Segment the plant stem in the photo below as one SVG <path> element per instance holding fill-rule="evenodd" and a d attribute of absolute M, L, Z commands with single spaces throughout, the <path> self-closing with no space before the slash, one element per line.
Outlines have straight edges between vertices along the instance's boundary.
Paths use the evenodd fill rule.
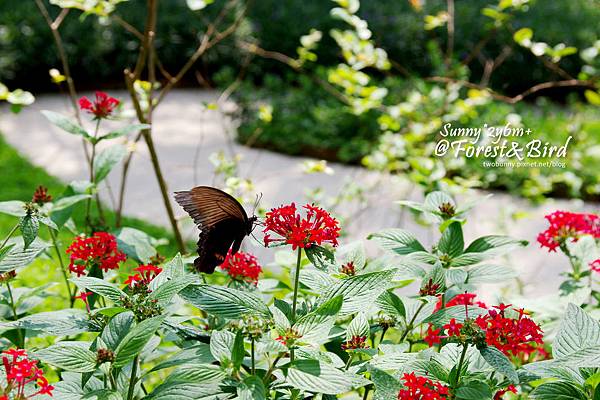
<path fill-rule="evenodd" d="M 251 372 L 253 376 L 255 373 L 255 342 L 254 338 L 251 338 Z"/>
<path fill-rule="evenodd" d="M 12 310 L 14 318 L 13 320 L 16 321 L 18 320 L 18 315 L 14 299 L 11 288 L 10 284 L 7 280 L 6 285 L 9 296 L 11 310 Z M 25 340 L 23 334 L 23 330 L 21 329 L 17 329 L 18 336 L 19 340 L 17 347 L 22 348 L 24 348 L 24 342 Z"/>
<path fill-rule="evenodd" d="M 268 384 L 268 380 L 272 374 L 273 370 L 275 369 L 277 364 L 279 361 L 283 356 L 284 355 L 278 355 L 273 362 L 266 373 L 263 379 L 264 384 L 266 385 Z"/>
<path fill-rule="evenodd" d="M 295 272 L 294 287 L 293 297 L 292 312 L 292 323 L 295 323 L 296 318 L 297 302 L 297 298 L 299 287 L 300 268 L 301 260 L 301 255 L 302 249 L 298 248 L 296 268 Z"/>
<path fill-rule="evenodd" d="M 353 359 L 354 353 L 350 353 L 347 361 L 345 366 L 345 370 L 348 370 L 351 365 Z"/>
<path fill-rule="evenodd" d="M 127 397 L 127 400 L 132 400 L 134 395 L 134 391 L 137 377 L 137 366 L 139 358 L 139 356 L 135 356 L 134 360 L 133 358 L 133 363 L 131 373 L 129 385 Z"/>
<path fill-rule="evenodd" d="M 468 343 L 464 343 L 463 348 L 459 362 L 457 366 L 457 372 L 456 376 L 455 381 L 452 386 L 453 390 L 457 388 L 460 381 L 461 374 L 462 372 L 462 368 L 466 355 L 468 348 Z"/>
<path fill-rule="evenodd" d="M 94 187 L 95 183 L 94 165 L 96 152 L 96 145 L 95 140 L 92 143 L 92 148 L 91 155 L 89 161 L 89 178 L 90 182 Z M 90 196 L 87 201 L 86 206 L 86 220 L 91 231 L 92 226 L 90 218 L 91 206 L 91 202 L 92 200 Z M 99 117 L 96 122 L 93 138 L 96 140 L 99 129 L 100 121 Z M 99 202 L 99 197 L 96 197 L 98 202 Z"/>
<path fill-rule="evenodd" d="M 411 319 L 409 323 L 408 323 L 404 332 L 400 339 L 400 342 L 404 341 L 404 340 L 408 334 L 413 328 L 413 324 L 416 319 L 418 315 L 422 310 L 426 304 L 424 301 L 417 310 Z"/>
<path fill-rule="evenodd" d="M 11 230 L 7 236 L 0 245 L 0 249 L 4 248 L 6 244 L 19 227 L 19 224 L 16 224 Z"/>
<path fill-rule="evenodd" d="M 371 386 L 369 385 L 370 386 L 366 386 L 365 389 L 363 397 L 363 400 L 367 400 L 369 392 L 370 392 Z"/>
<path fill-rule="evenodd" d="M 379 344 L 381 344 L 383 341 L 386 333 L 388 329 L 389 328 L 385 327 L 382 330 L 382 332 Z"/>
<path fill-rule="evenodd" d="M 63 276 L 68 293 L 70 305 L 71 309 L 74 304 L 74 295 L 71 290 L 66 271 L 65 265 L 60 252 L 56 235 L 52 229 L 52 228 L 48 227 L 48 228 L 52 241 L 59 263 L 62 275 Z"/>

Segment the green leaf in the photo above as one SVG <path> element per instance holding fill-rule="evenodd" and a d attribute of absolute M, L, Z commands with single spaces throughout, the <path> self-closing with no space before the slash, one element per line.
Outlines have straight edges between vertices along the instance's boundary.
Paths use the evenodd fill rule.
<path fill-rule="evenodd" d="M 424 203 L 424 207 L 431 212 L 435 213 L 439 213 L 441 206 L 447 203 L 451 205 L 456 208 L 456 204 L 452 197 L 444 192 L 439 191 L 435 191 L 428 194 L 425 198 Z"/>
<path fill-rule="evenodd" d="M 82 347 L 81 342 L 59 342 L 44 349 L 35 352 L 34 356 L 44 362 L 67 371 L 84 373 L 85 372 L 93 372 L 96 368 L 96 354 L 86 348 Z"/>
<path fill-rule="evenodd" d="M 399 380 L 386 372 L 374 367 L 368 365 L 368 369 L 371 375 L 371 379 L 374 383 L 375 389 L 373 400 L 386 400 L 395 399 L 398 397 L 398 393 L 404 386 Z"/>
<path fill-rule="evenodd" d="M 465 305 L 459 305 L 457 306 L 453 306 L 441 309 L 436 312 L 428 317 L 422 322 L 426 323 L 430 323 L 437 326 L 441 326 L 449 323 L 452 318 L 459 322 L 463 323 L 466 318 Z M 487 310 L 476 306 L 467 306 L 468 316 L 470 319 L 474 319 L 480 315 L 487 314 Z"/>
<path fill-rule="evenodd" d="M 427 272 L 422 281 L 421 285 L 421 289 L 423 289 L 431 284 L 438 285 L 437 293 L 445 292 L 446 286 L 446 271 L 439 262 L 434 265 L 432 269 Z"/>
<path fill-rule="evenodd" d="M 215 331 L 211 334 L 210 345 L 210 351 L 213 357 L 221 362 L 232 361 L 234 356 L 234 351 L 236 339 L 236 335 L 234 333 L 227 331 Z"/>
<path fill-rule="evenodd" d="M 238 388 L 237 390 L 238 398 L 240 400 L 266 400 L 266 390 L 262 380 L 258 377 L 254 375 L 245 378 Z"/>
<path fill-rule="evenodd" d="M 194 284 L 189 286 L 180 292 L 180 296 L 191 304 L 209 313 L 226 318 L 234 319 L 246 314 L 260 315 L 266 317 L 270 317 L 270 311 L 264 302 L 254 294 L 230 288 L 213 285 L 199 284 Z"/>
<path fill-rule="evenodd" d="M 118 314 L 111 318 L 111 319 L 102 332 L 101 338 L 109 349 L 116 349 L 125 336 L 127 335 L 134 325 L 134 316 L 131 311 L 127 311 Z"/>
<path fill-rule="evenodd" d="M 162 362 L 153 367 L 148 373 L 158 371 L 162 369 L 188 364 L 210 364 L 216 360 L 212 355 L 209 345 L 204 343 L 197 343 L 189 347 L 183 349 L 179 352 Z"/>
<path fill-rule="evenodd" d="M 19 227 L 21 231 L 24 243 L 23 249 L 26 250 L 33 242 L 36 238 L 38 234 L 39 228 L 39 222 L 36 216 L 31 214 L 27 214 L 27 215 L 21 218 L 19 223 Z"/>
<path fill-rule="evenodd" d="M 378 297 L 376 301 L 376 305 L 383 311 L 391 316 L 395 316 L 403 318 L 406 316 L 406 311 L 403 303 L 401 299 L 391 291 L 385 291 Z"/>
<path fill-rule="evenodd" d="M 159 305 L 164 306 L 168 305 L 176 294 L 192 283 L 192 277 L 183 276 L 179 278 L 168 281 L 164 283 L 160 286 L 147 297 L 150 301 L 156 300 Z"/>
<path fill-rule="evenodd" d="M 115 356 L 114 367 L 122 367 L 128 363 L 137 355 L 141 352 L 144 347 L 153 336 L 164 320 L 165 316 L 158 316 L 143 321 L 136 325 L 123 339 L 119 344 L 115 351 Z"/>
<path fill-rule="evenodd" d="M 117 304 L 121 304 L 123 298 L 128 298 L 127 294 L 117 287 L 116 286 L 101 279 L 93 277 L 81 277 L 79 278 L 71 278 L 70 281 L 74 283 L 81 291 L 85 291 L 86 289 L 106 298 Z"/>
<path fill-rule="evenodd" d="M 440 240 L 438 244 L 438 249 L 439 251 L 452 257 L 456 257 L 462 253 L 464 248 L 464 240 L 463 235 L 462 226 L 460 222 L 454 221 L 445 229 Z"/>
<path fill-rule="evenodd" d="M 333 327 L 338 314 L 342 306 L 343 299 L 342 296 L 337 296 L 323 303 L 314 311 L 299 318 L 294 327 L 302 337 L 301 341 L 319 344 L 325 342 L 327 339 L 330 331 Z"/>
<path fill-rule="evenodd" d="M 171 382 L 201 383 L 206 385 L 219 383 L 228 376 L 221 368 L 220 366 L 207 364 L 194 364 L 190 365 L 184 365 L 177 368 L 167 376 L 166 382 L 173 383 Z"/>
<path fill-rule="evenodd" d="M 598 106 L 600 106 L 600 93 L 595 91 L 589 90 L 585 90 L 584 94 L 586 98 L 589 103 Z"/>
<path fill-rule="evenodd" d="M 69 133 L 81 136 L 87 139 L 87 140 L 91 140 L 92 138 L 86 131 L 85 129 L 65 116 L 61 114 L 52 111 L 46 110 L 42 110 L 41 112 L 51 123 L 65 131 Z"/>
<path fill-rule="evenodd" d="M 335 258 L 333 252 L 324 247 L 315 245 L 305 249 L 305 252 L 310 262 L 318 269 L 324 271 L 328 271 L 335 266 Z"/>
<path fill-rule="evenodd" d="M 157 252 L 153 244 L 154 239 L 143 231 L 133 228 L 125 227 L 120 229 L 116 235 L 119 249 L 126 253 L 128 257 L 132 258 L 142 263 L 148 263 L 150 258 L 156 255 Z"/>
<path fill-rule="evenodd" d="M 63 197 L 54 203 L 51 209 L 51 213 L 54 212 L 63 210 L 91 197 L 89 194 L 77 194 L 72 196 Z"/>
<path fill-rule="evenodd" d="M 492 399 L 493 394 L 489 386 L 485 382 L 477 381 L 470 381 L 467 385 L 459 387 L 456 392 L 457 399 L 464 400 L 483 400 Z"/>
<path fill-rule="evenodd" d="M 514 248 L 527 246 L 528 242 L 524 240 L 518 240 L 507 236 L 491 235 L 478 238 L 471 243 L 464 252 L 467 253 L 485 253 L 492 252 L 497 255 L 514 249 Z"/>
<path fill-rule="evenodd" d="M 165 264 L 163 266 L 163 271 L 151 281 L 149 288 L 150 290 L 154 291 L 160 286 L 170 280 L 182 277 L 186 275 L 185 267 L 181 255 L 178 253 L 175 257 Z"/>
<path fill-rule="evenodd" d="M 223 393 L 217 385 L 193 384 L 189 383 L 167 382 L 158 386 L 147 396 L 143 400 L 216 400 L 227 399 L 231 397 L 229 393 Z"/>
<path fill-rule="evenodd" d="M 404 255 L 420 251 L 426 251 L 419 241 L 409 231 L 401 229 L 388 229 L 369 235 L 368 239 L 376 241 L 383 249 L 392 251 L 400 255 Z"/>
<path fill-rule="evenodd" d="M 505 266 L 484 264 L 473 267 L 468 271 L 468 275 L 467 282 L 471 284 L 492 283 L 496 283 L 502 280 L 510 279 L 519 275 L 512 268 Z"/>
<path fill-rule="evenodd" d="M 446 270 L 445 271 L 445 276 L 447 281 L 449 285 L 461 285 L 466 282 L 468 278 L 468 274 L 465 270 L 458 268 L 451 268 Z"/>
<path fill-rule="evenodd" d="M 28 214 L 25 209 L 26 203 L 21 201 L 4 201 L 0 203 L 0 213 L 7 214 L 13 216 L 19 217 L 23 217 Z"/>
<path fill-rule="evenodd" d="M 555 382 L 544 383 L 533 390 L 529 397 L 533 400 L 587 400 L 588 396 L 584 393 L 575 385 L 571 383 L 562 381 Z"/>
<path fill-rule="evenodd" d="M 559 360 L 563 359 L 588 348 L 600 346 L 600 324 L 579 307 L 573 304 L 569 304 L 566 313 L 562 320 L 553 345 L 553 357 Z"/>
<path fill-rule="evenodd" d="M 503 375 L 513 383 L 515 384 L 519 383 L 519 378 L 514 366 L 508 358 L 501 351 L 496 348 L 491 346 L 488 346 L 480 350 L 480 353 L 489 365 L 492 366 L 495 370 Z"/>
<path fill-rule="evenodd" d="M 7 246 L 12 246 L 0 261 L 0 273 L 15 270 L 28 265 L 45 250 L 49 248 L 49 244 L 37 238 L 25 249 L 24 246 L 24 242 L 23 237 L 20 236 L 11 238 L 7 243 Z"/>
<path fill-rule="evenodd" d="M 293 387 L 300 390 L 315 393 L 319 393 L 335 395 L 344 393 L 356 388 L 364 386 L 371 382 L 361 376 L 345 372 L 339 370 L 327 363 L 316 360 L 296 360 L 288 370 L 287 383 Z"/>
<path fill-rule="evenodd" d="M 94 172 L 95 182 L 98 183 L 108 176 L 113 167 L 117 164 L 126 156 L 127 152 L 126 148 L 122 145 L 118 144 L 109 147 L 105 149 L 97 155 L 94 161 Z"/>
<path fill-rule="evenodd" d="M 19 328 L 34 331 L 41 331 L 47 335 L 58 336 L 69 336 L 79 334 L 79 333 L 92 331 L 87 313 L 83 310 L 75 309 L 67 309 L 57 311 L 43 312 L 23 317 L 16 321 L 4 322 L 0 322 L 0 328 L 12 329 Z"/>
<path fill-rule="evenodd" d="M 529 46 L 531 40 L 533 36 L 533 32 L 532 29 L 528 28 L 522 28 L 520 29 L 513 34 L 514 41 L 523 46 Z"/>
<path fill-rule="evenodd" d="M 338 250 L 338 254 L 342 254 L 343 264 L 352 263 L 356 271 L 360 271 L 366 266 L 367 258 L 364 246 L 361 241 L 357 241 L 346 245 L 342 249 Z"/>
<path fill-rule="evenodd" d="M 129 135 L 133 133 L 136 133 L 144 129 L 149 129 L 151 126 L 147 124 L 131 124 L 112 131 L 102 136 L 97 139 L 98 142 L 104 140 L 116 138 Z"/>
<path fill-rule="evenodd" d="M 368 320 L 366 316 L 363 312 L 359 312 L 350 323 L 347 328 L 346 333 L 346 340 L 348 341 L 355 337 L 368 337 L 370 332 L 370 326 Z"/>

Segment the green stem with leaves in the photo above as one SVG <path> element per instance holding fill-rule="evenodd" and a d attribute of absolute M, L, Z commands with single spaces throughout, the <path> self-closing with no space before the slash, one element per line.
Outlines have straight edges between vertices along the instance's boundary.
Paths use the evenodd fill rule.
<path fill-rule="evenodd" d="M 133 360 L 132 368 L 131 373 L 128 390 L 127 399 L 128 400 L 132 400 L 134 395 L 134 391 L 137 378 L 137 365 L 139 360 L 139 356 L 135 356 Z"/>
<path fill-rule="evenodd" d="M 19 224 L 16 224 L 11 230 L 8 234 L 7 236 L 0 245 L 0 249 L 4 248 L 7 243 L 9 240 L 19 227 Z"/>
<path fill-rule="evenodd" d="M 456 375 L 454 381 L 451 385 L 452 389 L 456 389 L 459 385 L 462 372 L 462 368 L 464 363 L 469 344 L 468 343 L 464 343 L 463 345 L 463 349 L 457 366 L 457 370 Z"/>
<path fill-rule="evenodd" d="M 410 331 L 414 328 L 413 324 L 419 314 L 425 306 L 427 302 L 422 302 L 422 303 L 413 316 L 410 321 L 407 325 L 405 330 L 402 335 L 399 342 L 403 342 L 404 340 L 407 336 Z"/>
<path fill-rule="evenodd" d="M 6 285 L 9 297 L 10 305 L 13 315 L 13 320 L 16 321 L 18 320 L 18 314 L 11 287 L 9 282 L 7 280 Z M 24 348 L 25 344 L 24 341 L 25 343 L 24 333 L 22 329 L 17 329 L 18 339 L 17 347 L 22 348 Z"/>
<path fill-rule="evenodd" d="M 52 228 L 48 227 L 49 232 L 50 234 L 57 258 L 58 258 L 61 271 L 67 290 L 69 298 L 70 306 L 72 308 L 74 304 L 75 298 L 70 286 L 66 269 L 58 244 L 57 236 L 56 235 Z"/>

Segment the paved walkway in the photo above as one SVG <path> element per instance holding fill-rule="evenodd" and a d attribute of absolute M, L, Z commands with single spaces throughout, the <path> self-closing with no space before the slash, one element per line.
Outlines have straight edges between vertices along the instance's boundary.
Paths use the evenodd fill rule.
<path fill-rule="evenodd" d="M 423 197 L 419 190 L 389 177 L 383 177 L 356 167 L 332 165 L 335 175 L 305 175 L 300 165 L 304 159 L 244 147 L 231 142 L 230 138 L 235 129 L 216 111 L 202 111 L 201 103 L 216 99 L 214 92 L 194 90 L 176 90 L 168 96 L 155 114 L 154 138 L 169 187 L 171 191 L 187 189 L 197 184 L 210 184 L 213 180 L 213 168 L 208 158 L 211 153 L 221 150 L 242 155 L 241 175 L 251 178 L 263 196 L 264 204 L 275 205 L 291 201 L 302 202 L 307 189 L 322 187 L 329 196 L 337 193 L 346 178 L 361 184 L 381 183 L 368 194 L 370 208 L 354 217 L 347 233 L 351 239 L 363 238 L 369 233 L 382 228 L 400 226 L 414 231 L 423 243 L 430 243 L 434 235 L 432 231 L 416 225 L 406 213 L 402 214 L 392 201 L 407 198 L 419 200 Z M 578 210 L 585 206 L 579 201 L 550 201 L 542 206 L 534 207 L 522 200 L 503 194 L 496 194 L 473 211 L 466 227 L 466 240 L 485 234 L 504 233 L 533 242 L 528 248 L 511 253 L 510 263 L 521 272 L 528 294 L 544 294 L 555 292 L 560 280 L 559 274 L 566 266 L 560 255 L 550 255 L 536 246 L 535 237 L 545 226 L 544 215 L 556 209 Z M 6 108 L 0 109 L 0 130 L 9 142 L 34 162 L 65 181 L 88 178 L 80 140 L 52 126 L 39 112 L 44 109 L 69 113 L 67 97 L 55 95 L 40 95 L 34 104 L 16 115 L 9 113 Z M 157 224 L 167 225 L 163 206 L 145 145 L 140 142 L 131 167 L 125 210 L 126 214 L 142 218 Z M 527 212 L 527 217 L 512 223 L 508 217 L 516 210 Z M 109 180 L 113 189 L 118 187 L 119 173 L 112 173 Z M 195 232 L 190 225 L 185 234 L 191 235 Z M 115 93 L 121 98 L 125 98 L 125 93 Z M 177 214 L 183 214 L 176 206 Z M 482 197 L 486 193 L 475 193 Z"/>

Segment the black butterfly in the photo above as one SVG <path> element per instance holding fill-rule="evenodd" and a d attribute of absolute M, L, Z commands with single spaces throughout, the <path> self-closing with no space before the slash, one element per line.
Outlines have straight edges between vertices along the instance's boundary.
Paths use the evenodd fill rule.
<path fill-rule="evenodd" d="M 187 191 L 175 192 L 175 200 L 189 214 L 200 229 L 197 252 L 199 257 L 194 260 L 194 264 L 198 272 L 213 273 L 216 266 L 222 263 L 230 248 L 233 254 L 237 253 L 245 236 L 250 235 L 254 227 L 257 217 L 253 216 L 249 218 L 241 204 L 233 197 L 227 193 L 216 188 L 205 186 L 200 186 Z"/>

